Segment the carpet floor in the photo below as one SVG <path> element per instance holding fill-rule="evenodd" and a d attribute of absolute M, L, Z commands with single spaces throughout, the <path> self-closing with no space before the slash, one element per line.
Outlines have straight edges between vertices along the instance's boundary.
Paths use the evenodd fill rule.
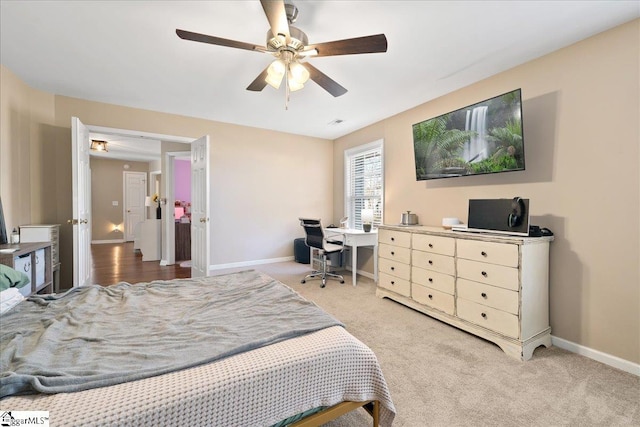
<path fill-rule="evenodd" d="M 293 262 L 283 262 L 253 267 L 286 284 L 345 323 L 347 330 L 375 352 L 387 381 L 397 413 L 394 423 L 397 427 L 453 426 L 640 426 L 640 377 L 616 369 L 582 356 L 554 347 L 537 349 L 531 360 L 524 362 L 509 357 L 496 345 L 392 301 L 375 297 L 375 282 L 359 274 L 357 287 L 331 280 L 323 290 L 315 279 L 302 285 L 299 280 L 310 271 L 310 266 Z M 361 409 L 345 415 L 326 425 L 332 427 L 350 427 L 371 425 L 371 418 Z"/>

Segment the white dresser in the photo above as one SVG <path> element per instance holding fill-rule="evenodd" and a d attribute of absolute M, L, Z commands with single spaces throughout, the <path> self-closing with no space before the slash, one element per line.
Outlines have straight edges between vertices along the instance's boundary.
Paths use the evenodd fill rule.
<path fill-rule="evenodd" d="M 439 227 L 412 226 L 406 227 L 384 225 L 379 227 L 379 280 L 376 295 L 382 298 L 386 297 L 497 344 L 505 353 L 522 360 L 531 359 L 534 349 L 541 345 L 551 346 L 549 319 L 549 247 L 552 237 L 519 237 L 490 234 L 447 231 Z"/>
<path fill-rule="evenodd" d="M 58 293 L 60 282 L 60 271 L 59 250 L 59 224 L 35 224 L 20 226 L 20 238 L 21 242 L 51 242 L 51 268 L 53 276 L 53 291 Z"/>

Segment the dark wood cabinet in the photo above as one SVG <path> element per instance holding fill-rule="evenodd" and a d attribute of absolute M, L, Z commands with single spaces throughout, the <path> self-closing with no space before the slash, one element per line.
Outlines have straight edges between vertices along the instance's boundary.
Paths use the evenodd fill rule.
<path fill-rule="evenodd" d="M 53 292 L 53 275 L 52 252 L 52 246 L 51 242 L 30 242 L 11 245 L 0 245 L 0 263 L 7 265 L 28 275 L 31 283 L 20 290 L 26 296 L 39 292 L 49 293 Z"/>
<path fill-rule="evenodd" d="M 191 259 L 191 235 L 190 237 L 191 223 L 185 223 L 175 222 L 175 257 L 176 261 L 183 261 Z"/>

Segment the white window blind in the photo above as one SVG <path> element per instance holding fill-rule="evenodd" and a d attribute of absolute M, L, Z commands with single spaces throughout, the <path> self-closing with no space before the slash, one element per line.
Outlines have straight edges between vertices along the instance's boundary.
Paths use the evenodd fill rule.
<path fill-rule="evenodd" d="M 348 218 L 349 228 L 362 229 L 361 213 L 363 209 L 372 209 L 374 214 L 374 226 L 382 224 L 383 202 L 384 187 L 383 182 L 383 144 L 381 140 L 345 151 L 345 214 Z"/>

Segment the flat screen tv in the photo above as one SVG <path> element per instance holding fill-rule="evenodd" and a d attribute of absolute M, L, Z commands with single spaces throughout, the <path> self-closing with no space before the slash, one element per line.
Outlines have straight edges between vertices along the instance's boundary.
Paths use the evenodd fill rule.
<path fill-rule="evenodd" d="M 418 181 L 425 180 L 524 170 L 525 164 L 523 138 L 521 88 L 517 89 L 483 101 L 413 125 L 413 135 L 416 177 Z"/>

